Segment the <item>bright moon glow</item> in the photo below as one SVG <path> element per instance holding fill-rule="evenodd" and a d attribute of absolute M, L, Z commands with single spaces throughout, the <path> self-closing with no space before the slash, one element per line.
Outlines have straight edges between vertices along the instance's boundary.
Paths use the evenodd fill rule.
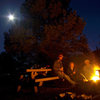
<path fill-rule="evenodd" d="M 11 13 L 8 17 L 9 20 L 12 21 L 15 19 L 14 15 L 12 14 Z"/>

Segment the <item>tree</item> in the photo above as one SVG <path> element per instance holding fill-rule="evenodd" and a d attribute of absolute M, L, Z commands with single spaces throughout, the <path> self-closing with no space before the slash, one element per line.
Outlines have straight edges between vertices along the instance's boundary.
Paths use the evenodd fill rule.
<path fill-rule="evenodd" d="M 34 52 L 34 49 L 36 52 L 34 53 L 38 54 L 37 58 L 40 62 L 41 58 L 40 54 L 43 55 L 47 55 L 43 58 L 48 59 L 46 58 L 53 60 L 57 57 L 58 54 L 62 52 L 65 56 L 70 55 L 73 53 L 84 53 L 89 52 L 89 50 L 86 37 L 85 36 L 82 32 L 86 23 L 81 17 L 77 15 L 76 11 L 72 11 L 69 7 L 70 0 L 25 0 L 21 8 L 21 13 L 23 14 L 24 18 L 24 26 L 25 30 L 20 28 L 21 26 L 22 28 L 23 23 L 21 23 L 20 27 L 17 29 L 14 26 L 12 29 L 9 33 L 9 40 L 10 46 L 5 43 L 5 47 L 7 51 L 19 52 L 30 53 Z M 31 32 L 27 32 L 27 30 L 31 30 Z M 27 37 L 31 37 L 29 38 L 27 40 Z M 46 63 L 45 61 L 44 59 L 44 63 Z M 13 42 L 13 43 L 11 42 L 12 40 Z M 27 35 L 25 34 L 28 33 Z"/>
<path fill-rule="evenodd" d="M 13 58 L 16 59 L 17 62 L 22 63 L 26 63 L 30 62 L 30 63 L 33 61 L 30 61 L 30 57 L 31 59 L 34 58 L 34 52 L 36 52 L 34 48 L 37 47 L 34 45 L 38 44 L 36 42 L 35 36 L 33 36 L 30 30 L 22 26 L 23 22 L 21 22 L 21 24 L 15 26 L 15 25 L 8 31 L 10 32 L 5 32 L 5 48 L 7 52 L 11 55 L 12 55 Z"/>

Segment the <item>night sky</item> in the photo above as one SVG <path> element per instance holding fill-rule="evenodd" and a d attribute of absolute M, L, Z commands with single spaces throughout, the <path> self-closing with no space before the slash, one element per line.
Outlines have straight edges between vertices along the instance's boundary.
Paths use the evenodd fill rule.
<path fill-rule="evenodd" d="M 90 50 L 95 50 L 96 46 L 99 46 L 100 48 L 100 43 L 99 45 L 100 39 L 100 5 L 99 7 L 100 3 L 100 0 L 94 0 L 96 1 L 92 0 L 72 0 L 70 6 L 73 10 L 76 10 L 78 15 L 85 20 L 87 24 L 86 25 L 83 31 L 84 34 L 86 34 L 86 36 L 88 39 L 89 47 L 92 49 Z M 20 8 L 21 4 L 25 1 L 23 0 L 0 0 L 0 54 L 3 50 L 4 51 L 3 45 L 4 43 L 4 38 L 3 33 L 7 31 L 8 31 L 8 30 L 11 26 L 12 23 L 8 21 L 7 17 L 5 16 L 8 16 L 9 13 L 13 13 L 12 14 L 14 13 L 16 17 L 19 17 L 17 18 L 21 19 L 20 10 Z"/>
<path fill-rule="evenodd" d="M 21 19 L 20 9 L 21 5 L 24 1 L 25 0 L 0 0 L 0 54 L 3 50 L 4 52 L 4 34 L 3 36 L 4 32 L 7 32 L 9 28 L 10 28 L 13 23 L 9 21 L 7 17 L 9 14 L 10 13 L 15 15 L 15 17 L 18 17 L 16 18 Z"/>
<path fill-rule="evenodd" d="M 86 34 L 86 37 L 88 38 L 89 48 L 90 46 L 91 50 L 95 50 L 96 46 L 100 47 L 100 43 L 99 45 L 100 41 L 100 0 L 72 0 L 70 6 L 71 8 L 72 6 L 72 9 L 76 10 L 79 16 L 83 18 L 86 22 L 87 23 L 83 31 L 84 34 Z"/>

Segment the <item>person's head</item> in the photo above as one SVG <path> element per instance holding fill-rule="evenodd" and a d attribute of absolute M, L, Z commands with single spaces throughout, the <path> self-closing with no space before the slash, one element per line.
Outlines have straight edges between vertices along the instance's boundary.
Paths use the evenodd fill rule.
<path fill-rule="evenodd" d="M 70 64 L 69 65 L 71 69 L 74 69 L 74 62 L 70 62 Z"/>
<path fill-rule="evenodd" d="M 90 60 L 87 59 L 83 62 L 87 65 L 90 64 Z"/>
<path fill-rule="evenodd" d="M 63 59 L 63 54 L 59 54 L 58 59 L 61 60 Z"/>

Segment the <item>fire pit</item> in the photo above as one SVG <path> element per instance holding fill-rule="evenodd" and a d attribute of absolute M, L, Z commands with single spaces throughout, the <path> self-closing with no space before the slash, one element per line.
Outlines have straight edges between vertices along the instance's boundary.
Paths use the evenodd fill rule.
<path fill-rule="evenodd" d="M 91 80 L 92 80 L 96 82 L 98 80 L 100 80 L 100 70 L 96 70 L 94 75 L 92 76 Z"/>

